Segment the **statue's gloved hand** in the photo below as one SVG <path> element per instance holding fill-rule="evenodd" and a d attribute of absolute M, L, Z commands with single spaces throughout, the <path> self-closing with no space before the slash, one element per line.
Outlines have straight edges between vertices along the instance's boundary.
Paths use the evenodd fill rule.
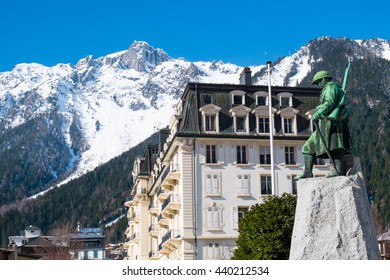
<path fill-rule="evenodd" d="M 322 116 L 319 112 L 315 112 L 312 116 L 312 121 L 316 122 L 317 121 L 322 118 Z"/>

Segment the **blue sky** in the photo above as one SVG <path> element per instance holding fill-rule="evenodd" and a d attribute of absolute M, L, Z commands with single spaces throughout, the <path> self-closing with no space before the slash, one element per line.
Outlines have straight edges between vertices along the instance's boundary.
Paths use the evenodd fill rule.
<path fill-rule="evenodd" d="M 15 64 L 35 62 L 48 66 L 52 66 L 58 63 L 68 63 L 75 64 L 79 59 L 92 54 L 95 58 L 126 49 L 134 41 L 145 41 L 156 48 L 161 48 L 174 58 L 183 57 L 190 61 L 213 60 L 233 63 L 242 66 L 259 65 L 293 53 L 311 40 L 321 36 L 346 37 L 353 39 L 367 39 L 377 37 L 390 40 L 389 15 L 390 5 L 388 0 L 354 1 L 272 1 L 250 0 L 243 1 L 217 0 L 178 1 L 134 0 L 68 0 L 64 1 L 46 0 L 3 0 L 0 5 L 0 72 L 12 70 Z"/>

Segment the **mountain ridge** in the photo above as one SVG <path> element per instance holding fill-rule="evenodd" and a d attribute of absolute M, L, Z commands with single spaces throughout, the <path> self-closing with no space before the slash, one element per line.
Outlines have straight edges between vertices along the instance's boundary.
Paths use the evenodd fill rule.
<path fill-rule="evenodd" d="M 240 73 L 243 67 L 224 62 L 190 62 L 181 58 L 175 59 L 143 42 L 136 41 L 127 50 L 94 59 L 91 55 L 84 58 L 75 65 L 61 64 L 51 67 L 35 64 L 19 64 L 12 71 L 0 73 L 0 155 L 5 158 L 0 167 L 2 177 L 0 183 L 0 206 L 38 193 L 58 184 L 66 185 L 83 175 L 105 164 L 145 139 L 159 128 L 165 127 L 174 111 L 177 101 L 187 82 L 222 83 L 238 83 Z M 353 64 L 347 98 L 351 105 L 361 109 L 353 112 L 355 137 L 361 140 L 361 133 L 368 129 L 364 123 L 368 118 L 373 124 L 377 118 L 381 118 L 380 134 L 387 132 L 386 109 L 378 107 L 389 103 L 388 80 L 386 75 L 390 58 L 390 42 L 382 39 L 352 40 L 345 38 L 333 38 L 324 36 L 309 42 L 292 55 L 279 59 L 272 64 L 272 85 L 291 86 L 310 86 L 311 73 L 327 68 L 337 80 L 342 75 L 348 60 L 352 58 Z M 358 150 L 365 164 L 365 175 L 369 183 L 378 175 L 372 175 L 372 166 L 386 166 L 387 162 L 382 162 L 367 158 L 364 154 L 364 146 L 359 141 Z M 251 66 L 254 84 L 267 84 L 265 65 Z M 367 80 L 363 77 L 368 73 L 365 65 L 371 65 L 370 75 L 381 75 Z M 368 139 L 370 149 L 376 154 L 377 144 Z M 368 192 L 374 192 L 380 182 L 373 182 Z M 386 153 L 387 143 L 382 143 L 379 148 Z M 381 73 L 372 73 L 380 64 Z M 27 177 L 25 170 L 34 170 Z M 26 167 L 26 158 L 31 159 Z M 367 104 L 362 103 L 363 97 Z M 22 184 L 20 178 L 25 178 Z"/>

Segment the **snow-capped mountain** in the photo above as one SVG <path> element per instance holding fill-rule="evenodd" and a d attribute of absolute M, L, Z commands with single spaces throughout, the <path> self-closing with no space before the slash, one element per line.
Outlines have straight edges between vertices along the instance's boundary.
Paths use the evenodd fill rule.
<path fill-rule="evenodd" d="M 134 42 L 129 49 L 95 59 L 91 56 L 81 59 L 76 65 L 60 64 L 53 67 L 48 67 L 38 64 L 19 64 L 12 71 L 0 73 L 0 154 L 11 150 L 15 153 L 19 153 L 22 161 L 26 151 L 22 127 L 27 126 L 31 128 L 33 120 L 41 119 L 35 123 L 42 136 L 43 141 L 56 136 L 55 146 L 62 142 L 61 154 L 49 161 L 43 163 L 46 179 L 40 179 L 40 188 L 45 189 L 44 185 L 56 179 L 67 181 L 89 171 L 126 151 L 162 127 L 166 126 L 174 112 L 179 97 L 188 82 L 217 83 L 237 84 L 243 67 L 224 62 L 190 62 L 183 59 L 174 59 L 162 50 L 153 48 L 147 42 Z M 390 60 L 390 42 L 382 39 L 362 40 L 334 39 L 327 37 L 322 37 L 308 43 L 292 55 L 279 60 L 272 67 L 272 85 L 294 86 L 302 83 L 313 70 L 313 66 L 321 62 L 323 57 L 319 50 L 322 43 L 348 46 L 351 58 L 357 59 L 361 57 L 374 56 Z M 266 65 L 252 66 L 254 84 L 267 84 Z M 15 185 L 14 179 L 2 180 L 0 187 Z M 49 154 L 54 148 L 47 148 Z M 54 114 L 57 121 L 51 120 Z M 48 129 L 44 130 L 46 124 Z"/>
<path fill-rule="evenodd" d="M 134 42 L 128 50 L 119 52 L 95 59 L 91 56 L 81 59 L 75 66 L 61 64 L 51 67 L 35 64 L 19 64 L 12 71 L 0 73 L 0 128 L 2 133 L 14 129 L 43 114 L 55 111 L 62 119 L 61 131 L 71 157 L 66 171 L 72 170 L 71 178 L 84 173 L 120 154 L 149 136 L 160 128 L 166 126 L 175 109 L 178 98 L 188 81 L 223 83 L 236 83 L 241 68 L 235 65 L 218 62 L 190 62 L 183 59 L 172 59 L 162 49 L 154 49 L 145 42 Z M 79 137 L 75 136 L 74 128 L 79 131 Z M 53 174 L 61 173 L 54 169 Z"/>

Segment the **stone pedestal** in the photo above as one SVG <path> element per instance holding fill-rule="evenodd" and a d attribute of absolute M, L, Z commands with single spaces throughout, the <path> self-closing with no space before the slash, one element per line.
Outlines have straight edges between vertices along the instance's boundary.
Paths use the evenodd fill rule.
<path fill-rule="evenodd" d="M 379 250 L 365 186 L 360 167 L 359 161 L 355 160 L 353 169 L 349 172 L 348 176 L 341 176 L 330 178 L 311 178 L 298 181 L 298 198 L 290 254 L 290 260 L 319 260 L 323 259 L 330 260 L 380 260 Z"/>

